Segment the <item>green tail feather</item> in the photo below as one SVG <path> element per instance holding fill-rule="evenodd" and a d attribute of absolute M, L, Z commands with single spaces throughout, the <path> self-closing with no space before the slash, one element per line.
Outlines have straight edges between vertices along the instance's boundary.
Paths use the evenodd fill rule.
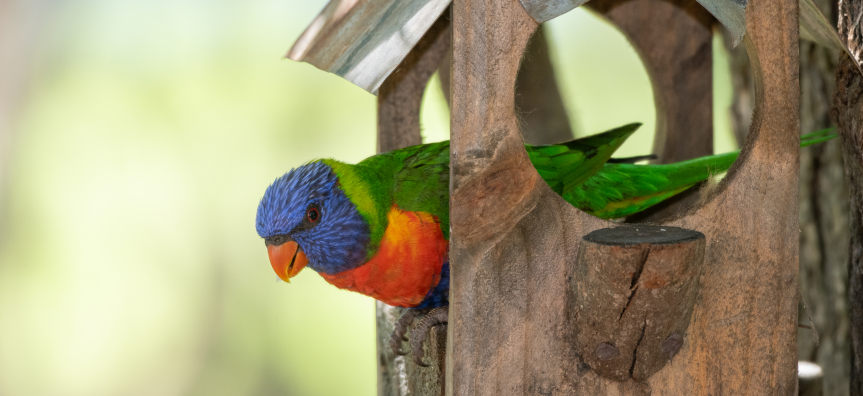
<path fill-rule="evenodd" d="M 688 160 L 672 164 L 654 165 L 606 164 L 590 178 L 573 190 L 562 194 L 563 198 L 575 206 L 587 212 L 602 218 L 615 218 L 627 216 L 643 210 L 685 190 L 715 174 L 726 172 L 737 158 L 740 152 L 732 152 Z M 835 127 L 801 136 L 801 148 L 836 138 Z"/>

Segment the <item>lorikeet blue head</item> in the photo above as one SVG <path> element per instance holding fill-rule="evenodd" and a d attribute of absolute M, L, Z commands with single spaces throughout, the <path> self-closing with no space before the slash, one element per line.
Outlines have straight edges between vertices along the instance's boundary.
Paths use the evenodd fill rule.
<path fill-rule="evenodd" d="M 307 265 L 319 273 L 333 274 L 357 267 L 365 261 L 370 232 L 368 224 L 341 188 L 338 178 L 330 166 L 321 162 L 313 162 L 295 169 L 276 179 L 267 189 L 257 209 L 256 227 L 258 235 L 265 239 L 271 264 L 279 277 L 287 282 Z"/>

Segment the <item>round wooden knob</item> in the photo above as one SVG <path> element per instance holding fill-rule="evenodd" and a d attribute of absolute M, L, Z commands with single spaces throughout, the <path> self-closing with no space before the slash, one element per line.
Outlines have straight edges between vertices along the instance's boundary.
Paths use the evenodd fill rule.
<path fill-rule="evenodd" d="M 575 321 L 575 342 L 583 360 L 594 370 L 604 377 L 621 381 L 630 379 L 643 380 L 659 370 L 685 346 L 685 334 L 696 298 L 704 259 L 705 236 L 699 232 L 675 227 L 638 225 L 601 229 L 590 233 L 582 238 L 576 269 L 571 282 L 570 302 Z"/>

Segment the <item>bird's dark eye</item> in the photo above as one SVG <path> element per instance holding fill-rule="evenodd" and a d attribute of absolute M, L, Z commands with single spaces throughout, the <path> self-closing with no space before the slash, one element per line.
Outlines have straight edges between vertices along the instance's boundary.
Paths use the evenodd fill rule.
<path fill-rule="evenodd" d="M 319 224 L 322 217 L 322 211 L 321 206 L 317 203 L 313 203 L 307 207 L 305 216 L 301 222 L 288 234 L 293 234 L 294 232 L 298 232 L 311 229 L 315 227 Z"/>
<path fill-rule="evenodd" d="M 320 213 L 318 209 L 314 207 L 312 207 L 308 209 L 307 214 L 307 219 L 308 221 L 313 223 L 318 221 L 320 217 Z"/>

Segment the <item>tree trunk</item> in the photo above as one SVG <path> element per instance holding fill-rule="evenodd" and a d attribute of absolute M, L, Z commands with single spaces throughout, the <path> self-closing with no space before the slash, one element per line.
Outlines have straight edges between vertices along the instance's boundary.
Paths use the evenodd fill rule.
<path fill-rule="evenodd" d="M 863 396 L 863 148 L 863 102 L 860 97 L 863 93 L 863 79 L 857 70 L 853 60 L 843 53 L 840 59 L 836 82 L 837 89 L 834 102 L 836 118 L 843 146 L 844 162 L 849 187 L 851 212 L 850 221 L 850 255 L 848 263 L 849 283 L 850 329 L 851 335 L 850 394 L 854 396 Z M 859 3 L 855 6 L 860 7 Z"/>
<path fill-rule="evenodd" d="M 855 396 L 863 396 L 863 99 L 863 78 L 856 67 L 855 60 L 842 53 L 836 76 L 836 89 L 834 97 L 832 114 L 836 120 L 842 141 L 842 149 L 844 157 L 844 168 L 847 179 L 850 196 L 850 242 L 848 263 L 850 323 L 851 342 L 850 369 L 850 395 Z M 841 36 L 846 38 L 846 42 L 857 63 L 863 50 L 863 29 L 860 24 L 860 16 L 863 12 L 863 0 L 839 0 L 839 31 Z"/>

